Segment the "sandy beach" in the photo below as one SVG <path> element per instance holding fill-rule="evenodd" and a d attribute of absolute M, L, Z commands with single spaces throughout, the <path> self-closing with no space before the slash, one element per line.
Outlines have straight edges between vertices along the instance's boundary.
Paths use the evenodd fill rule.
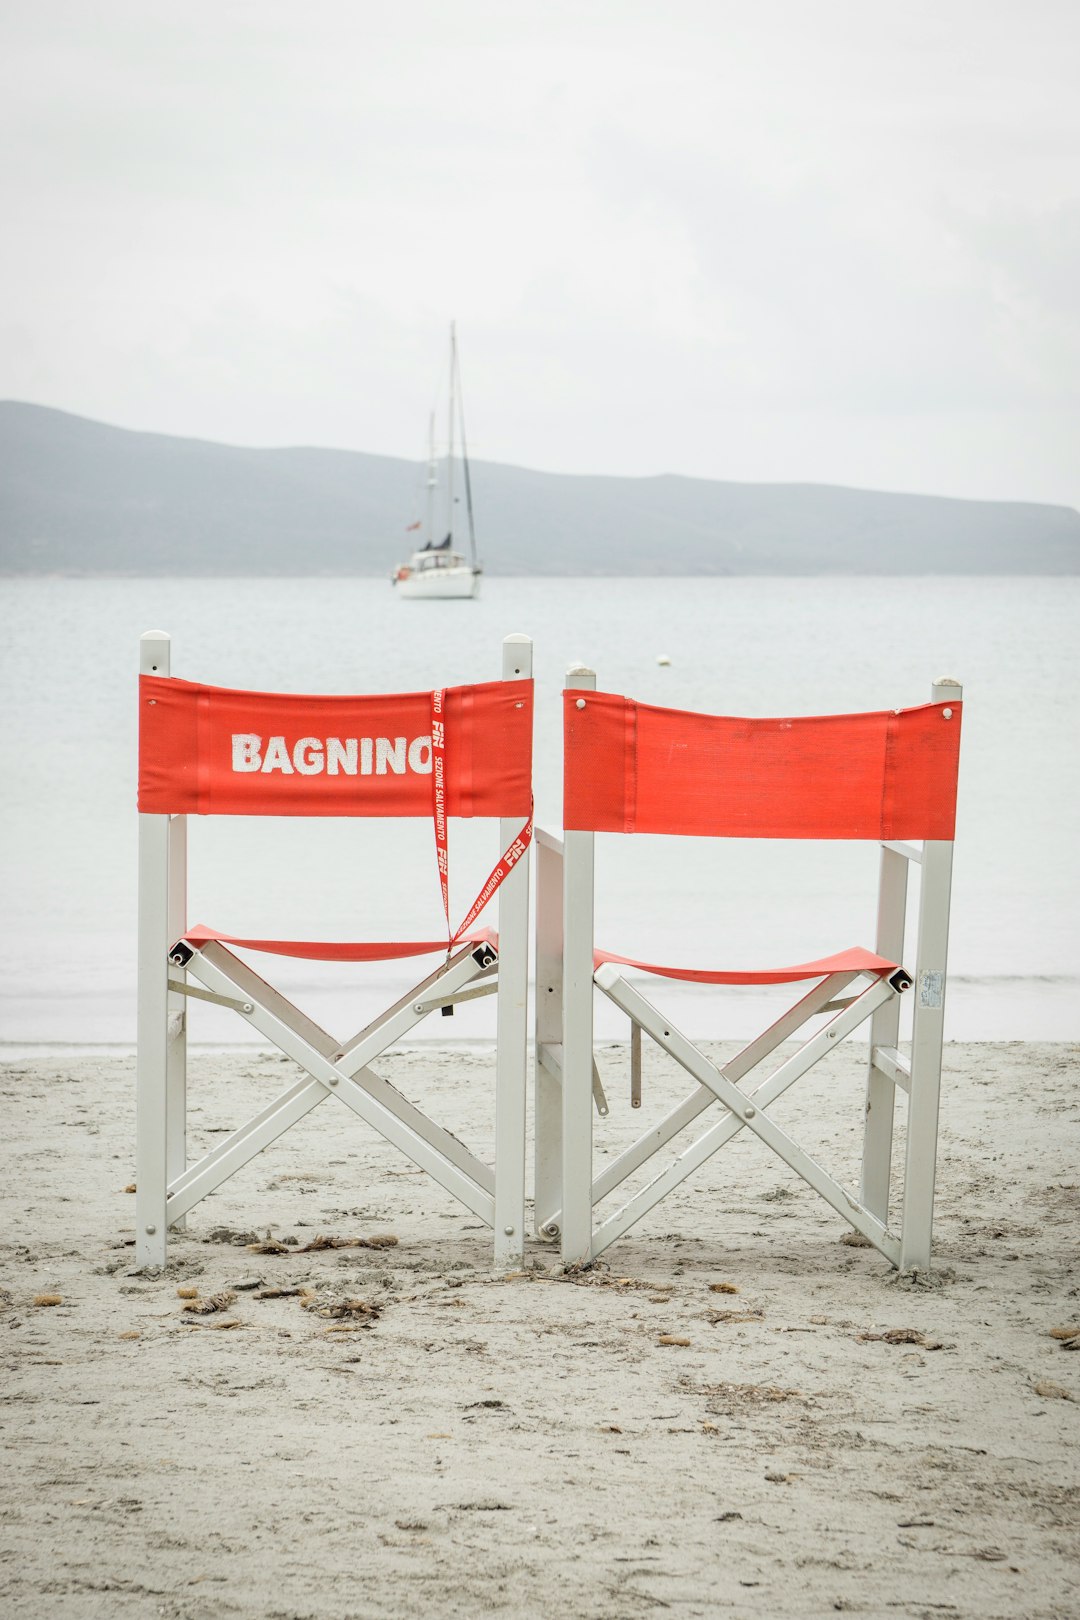
<path fill-rule="evenodd" d="M 1064 1620 L 1080 1612 L 1080 1357 L 1059 1330 L 1080 1326 L 1080 1050 L 1065 1045 L 948 1045 L 946 1050 L 935 1269 L 929 1280 L 899 1278 L 757 1142 L 739 1139 L 585 1274 L 561 1276 L 550 1249 L 533 1242 L 524 1274 L 492 1276 L 486 1230 L 342 1109 L 327 1103 L 192 1214 L 163 1276 L 138 1275 L 133 1263 L 133 1058 L 115 1055 L 9 1061 L 0 1068 L 5 1139 L 0 1310 L 4 1407 L 0 1611 L 11 1616 L 296 1620 L 430 1616 L 813 1616 L 837 1613 L 950 1620 Z M 382 1066 L 388 1078 L 491 1158 L 491 1051 L 451 1046 L 408 1051 Z M 856 1184 L 862 1065 L 856 1050 L 791 1094 L 778 1114 L 814 1154 Z M 286 1081 L 288 1065 L 255 1050 L 192 1056 L 192 1151 L 201 1151 Z M 598 1129 L 598 1155 L 623 1146 L 677 1084 L 653 1052 L 641 1115 L 630 1112 L 625 1047 L 601 1054 L 612 1114 Z"/>

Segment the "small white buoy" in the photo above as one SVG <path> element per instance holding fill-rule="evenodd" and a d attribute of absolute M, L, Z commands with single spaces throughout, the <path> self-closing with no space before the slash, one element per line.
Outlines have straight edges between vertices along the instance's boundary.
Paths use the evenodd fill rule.
<path fill-rule="evenodd" d="M 669 656 L 665 653 L 657 654 L 656 663 L 660 666 L 670 666 L 671 660 Z"/>

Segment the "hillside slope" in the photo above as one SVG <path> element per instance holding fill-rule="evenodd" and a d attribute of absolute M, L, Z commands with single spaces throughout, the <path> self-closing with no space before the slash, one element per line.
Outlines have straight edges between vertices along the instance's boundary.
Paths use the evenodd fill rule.
<path fill-rule="evenodd" d="M 248 449 L 117 428 L 44 407 L 0 401 L 0 572 L 123 575 L 376 575 L 387 573 L 409 550 L 406 526 L 416 511 L 417 466 L 407 461 L 355 452 L 311 448 Z M 742 484 L 666 475 L 646 478 L 560 475 L 480 462 L 472 467 L 481 556 L 488 571 L 502 575 L 897 574 L 1070 574 L 1080 571 L 1080 514 L 1070 508 L 1030 503 L 961 500 L 818 485 Z"/>

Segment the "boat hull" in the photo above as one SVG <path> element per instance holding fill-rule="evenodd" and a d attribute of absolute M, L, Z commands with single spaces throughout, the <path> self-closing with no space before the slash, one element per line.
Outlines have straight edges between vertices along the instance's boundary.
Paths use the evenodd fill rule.
<path fill-rule="evenodd" d="M 411 571 L 401 570 L 396 579 L 396 588 L 399 595 L 406 599 L 428 600 L 471 599 L 478 596 L 480 584 L 480 571 L 467 566 Z"/>

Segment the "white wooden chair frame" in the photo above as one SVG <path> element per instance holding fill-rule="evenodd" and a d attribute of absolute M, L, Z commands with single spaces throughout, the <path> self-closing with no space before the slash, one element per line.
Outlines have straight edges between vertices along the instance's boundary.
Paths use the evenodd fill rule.
<path fill-rule="evenodd" d="M 848 995 L 857 973 L 832 974 L 815 984 L 791 1009 L 723 1066 L 715 1065 L 608 962 L 594 970 L 594 833 L 568 830 L 561 839 L 537 830 L 537 924 L 535 1209 L 538 1234 L 559 1241 L 565 1264 L 590 1263 L 744 1128 L 751 1130 L 898 1269 L 923 1271 L 930 1265 L 952 865 L 952 841 L 890 842 L 881 845 L 876 954 L 899 964 L 904 958 L 909 868 L 922 870 L 915 947 L 913 1031 L 910 1058 L 899 1050 L 900 995 L 913 982 L 904 972 L 877 979 Z M 844 1188 L 769 1117 L 768 1106 L 864 1021 L 871 1020 L 860 1197 Z M 600 989 L 631 1020 L 631 1097 L 640 1100 L 642 1030 L 698 1082 L 693 1093 L 597 1176 L 593 1172 L 593 1106 L 602 1117 L 608 1110 L 593 1056 L 594 990 Z M 722 1115 L 655 1178 L 597 1225 L 595 1207 L 714 1103 Z M 890 1188 L 896 1091 L 908 1101 L 905 1166 L 898 1231 L 890 1225 Z M 832 1015 L 796 1052 L 744 1091 L 739 1083 L 812 1019 Z M 960 702 L 963 688 L 944 678 L 931 689 L 934 703 Z M 568 671 L 567 688 L 595 690 L 596 673 L 578 666 Z"/>
<path fill-rule="evenodd" d="M 161 1268 L 166 1262 L 168 1229 L 182 1229 L 189 1210 L 326 1098 L 333 1095 L 494 1229 L 494 1263 L 497 1269 L 521 1264 L 524 1234 L 529 852 L 520 857 L 498 890 L 498 944 L 462 944 L 448 959 L 351 1039 L 341 1043 L 304 1014 L 222 942 L 186 943 L 187 838 L 186 815 L 139 814 L 139 971 L 137 1084 L 136 1259 L 142 1267 Z M 435 1010 L 488 994 L 497 995 L 495 1167 L 480 1161 L 447 1130 L 433 1123 L 370 1066 Z M 193 1165 L 187 1158 L 187 999 L 195 997 L 231 1008 L 306 1073 Z M 503 643 L 503 679 L 532 678 L 532 643 L 526 636 L 509 636 Z M 168 676 L 171 642 L 163 632 L 149 632 L 140 639 L 141 672 Z M 500 820 L 501 850 L 520 832 L 520 817 Z"/>

